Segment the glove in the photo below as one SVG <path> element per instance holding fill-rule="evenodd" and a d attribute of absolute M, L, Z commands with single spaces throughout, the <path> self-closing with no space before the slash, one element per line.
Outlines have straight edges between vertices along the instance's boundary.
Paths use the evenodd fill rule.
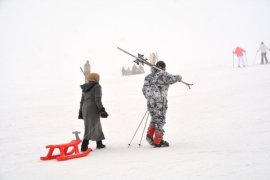
<path fill-rule="evenodd" d="M 79 111 L 78 119 L 83 119 L 82 111 Z"/>
<path fill-rule="evenodd" d="M 106 112 L 102 112 L 100 113 L 102 118 L 106 118 L 110 115 Z"/>
<path fill-rule="evenodd" d="M 102 108 L 100 112 L 101 117 L 103 118 L 107 118 L 109 115 L 105 110 L 105 108 Z"/>

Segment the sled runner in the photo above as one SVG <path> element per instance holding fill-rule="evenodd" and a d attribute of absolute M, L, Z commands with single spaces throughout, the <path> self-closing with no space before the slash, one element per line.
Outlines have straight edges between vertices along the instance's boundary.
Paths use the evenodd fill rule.
<path fill-rule="evenodd" d="M 64 144 L 52 145 L 48 145 L 45 147 L 50 149 L 45 157 L 40 157 L 40 160 L 47 160 L 56 159 L 59 161 L 67 160 L 77 158 L 83 157 L 88 155 L 92 150 L 93 149 L 89 148 L 84 152 L 80 152 L 78 146 L 81 142 L 81 141 L 78 137 L 78 133 L 80 132 L 73 132 L 76 136 L 76 140 L 72 140 L 71 142 Z M 60 153 L 58 154 L 53 154 L 53 153 L 55 149 L 58 149 Z M 70 147 L 70 151 L 69 149 Z"/>

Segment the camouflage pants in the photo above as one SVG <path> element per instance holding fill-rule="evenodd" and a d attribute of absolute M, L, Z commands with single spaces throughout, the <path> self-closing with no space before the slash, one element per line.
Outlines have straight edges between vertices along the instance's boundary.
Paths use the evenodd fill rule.
<path fill-rule="evenodd" d="M 168 108 L 167 104 L 167 100 L 163 98 L 160 98 L 156 99 L 149 99 L 147 103 L 148 110 L 150 114 L 151 118 L 151 120 L 150 125 L 154 125 L 155 129 L 164 132 L 163 126 L 165 125 L 166 121 L 165 121 L 167 109 Z"/>

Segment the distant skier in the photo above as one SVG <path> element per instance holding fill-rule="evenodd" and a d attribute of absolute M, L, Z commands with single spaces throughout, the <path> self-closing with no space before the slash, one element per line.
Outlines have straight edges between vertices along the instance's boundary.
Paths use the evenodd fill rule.
<path fill-rule="evenodd" d="M 242 67 L 241 66 L 240 64 L 242 63 L 242 66 L 245 67 L 244 57 L 244 53 L 247 52 L 245 50 L 239 47 L 236 47 L 235 51 L 233 51 L 233 54 L 237 54 L 236 55 L 238 59 L 238 67 Z"/>
<path fill-rule="evenodd" d="M 152 64 L 156 64 L 156 63 L 158 60 L 158 54 L 153 52 L 154 53 L 150 53 L 149 58 L 150 63 Z M 152 70 L 152 66 L 150 69 L 150 73 Z"/>
<path fill-rule="evenodd" d="M 145 77 L 143 88 L 142 90 L 144 95 L 147 100 L 147 107 L 151 117 L 151 121 L 147 133 L 146 140 L 152 145 L 156 147 L 166 147 L 170 145 L 167 141 L 163 140 L 164 132 L 163 126 L 164 126 L 166 122 L 165 120 L 167 108 L 168 108 L 167 103 L 167 95 L 169 86 L 177 82 L 181 82 L 182 78 L 180 75 L 172 75 L 166 72 L 165 73 L 166 68 L 166 64 L 162 61 L 158 61 L 155 66 L 163 70 L 163 71 L 153 68 L 151 73 Z M 184 83 L 190 87 L 190 84 Z"/>
<path fill-rule="evenodd" d="M 106 112 L 101 100 L 102 96 L 102 92 L 101 87 L 99 83 L 99 74 L 95 73 L 91 73 L 87 75 L 87 80 L 88 82 L 82 85 L 81 84 L 82 94 L 80 104 L 79 114 L 78 118 L 84 120 L 84 128 L 85 128 L 83 141 L 81 147 L 81 151 L 86 151 L 88 148 L 89 140 L 96 141 L 97 146 L 97 149 L 105 148 L 106 147 L 102 142 L 105 138 L 102 129 L 100 118 L 101 117 L 105 118 L 108 117 L 108 113 Z"/>
<path fill-rule="evenodd" d="M 84 69 L 83 72 L 85 76 L 85 82 L 87 82 L 87 78 L 88 74 L 89 74 L 91 73 L 91 69 L 90 64 L 88 59 L 84 65 Z"/>
<path fill-rule="evenodd" d="M 257 52 L 261 51 L 261 64 L 264 64 L 264 58 L 267 65 L 268 63 L 267 54 L 267 50 L 269 50 L 270 52 L 270 49 L 263 43 L 265 42 L 261 42 L 261 44 L 258 50 L 257 51 Z"/>

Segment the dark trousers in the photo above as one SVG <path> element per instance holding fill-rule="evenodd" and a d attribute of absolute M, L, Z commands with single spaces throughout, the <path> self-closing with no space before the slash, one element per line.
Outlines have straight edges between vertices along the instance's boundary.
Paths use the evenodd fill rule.
<path fill-rule="evenodd" d="M 266 53 L 261 53 L 261 64 L 264 64 L 264 58 L 266 62 L 267 63 L 268 63 L 268 59 L 267 58 Z"/>

